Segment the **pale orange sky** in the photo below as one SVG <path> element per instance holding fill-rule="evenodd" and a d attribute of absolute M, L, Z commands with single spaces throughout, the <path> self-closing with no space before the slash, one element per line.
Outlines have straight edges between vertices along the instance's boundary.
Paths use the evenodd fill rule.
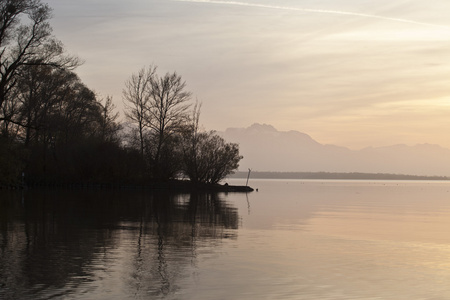
<path fill-rule="evenodd" d="M 159 72 L 176 71 L 186 80 L 188 89 L 202 104 L 202 123 L 208 129 L 223 130 L 229 127 L 246 127 L 256 122 L 270 124 L 281 130 L 297 130 L 308 134 L 318 141 L 358 149 L 368 146 L 383 146 L 401 143 L 412 145 L 419 143 L 438 144 L 450 148 L 450 3 L 446 0 L 377 0 L 326 0 L 322 1 L 304 0 L 220 1 L 116 0 L 52 0 L 47 2 L 54 10 L 53 26 L 55 35 L 66 45 L 68 51 L 78 55 L 86 61 L 77 71 L 83 81 L 92 89 L 105 96 L 111 94 L 119 109 L 123 109 L 121 93 L 125 80 L 142 67 L 153 63 L 159 66 Z"/>

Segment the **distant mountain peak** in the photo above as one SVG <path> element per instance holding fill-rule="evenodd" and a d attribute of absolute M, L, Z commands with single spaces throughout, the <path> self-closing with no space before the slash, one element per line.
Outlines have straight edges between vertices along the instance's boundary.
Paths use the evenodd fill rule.
<path fill-rule="evenodd" d="M 246 128 L 228 128 L 222 134 L 227 141 L 238 143 L 240 147 L 240 152 L 244 157 L 240 164 L 242 169 L 252 168 L 260 170 L 292 172 L 306 171 L 311 172 L 323 171 L 328 172 L 352 172 L 406 174 L 425 175 L 441 175 L 448 176 L 450 172 L 448 168 L 450 164 L 450 150 L 433 144 L 420 144 L 413 146 L 399 144 L 385 147 L 369 147 L 359 150 L 351 150 L 345 147 L 319 143 L 307 134 L 295 130 L 285 131 L 279 131 L 273 125 L 255 123 Z"/>
<path fill-rule="evenodd" d="M 247 130 L 264 131 L 277 132 L 278 130 L 274 127 L 272 125 L 266 124 L 255 123 L 253 124 L 247 128 Z"/>

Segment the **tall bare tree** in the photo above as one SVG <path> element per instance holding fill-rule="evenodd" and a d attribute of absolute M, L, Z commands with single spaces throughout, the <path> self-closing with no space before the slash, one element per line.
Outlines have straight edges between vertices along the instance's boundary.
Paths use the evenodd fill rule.
<path fill-rule="evenodd" d="M 186 84 L 175 71 L 174 73 L 166 73 L 162 78 L 155 74 L 151 79 L 151 94 L 149 106 L 149 125 L 152 130 L 155 146 L 152 158 L 157 173 L 162 171 L 164 167 L 161 160 L 161 156 L 163 148 L 169 141 L 173 141 L 174 135 L 181 132 L 189 117 L 188 109 L 190 108 L 191 93 L 186 91 L 185 92 Z"/>
<path fill-rule="evenodd" d="M 149 127 L 150 120 L 149 111 L 151 88 L 151 81 L 156 71 L 156 66 L 150 66 L 147 68 L 142 68 L 138 73 L 134 74 L 126 81 L 124 90 L 123 91 L 123 99 L 125 110 L 125 115 L 129 120 L 137 125 L 141 157 L 144 157 L 145 139 L 145 132 Z"/>
<path fill-rule="evenodd" d="M 32 65 L 48 65 L 60 68 L 73 68 L 81 64 L 80 60 L 77 57 L 65 55 L 64 48 L 61 42 L 52 36 L 52 29 L 48 21 L 51 17 L 51 11 L 50 7 L 39 0 L 2 0 L 0 3 L 0 107 L 1 109 L 12 90 L 17 85 L 18 74 L 26 67 Z M 0 120 L 6 118 L 3 115 Z"/>
<path fill-rule="evenodd" d="M 125 83 L 125 88 L 123 91 L 123 98 L 126 111 L 125 114 L 129 120 L 137 125 L 139 145 L 141 156 L 146 158 L 150 164 L 154 177 L 159 178 L 169 178 L 175 173 L 177 156 L 175 153 L 174 145 L 177 141 L 177 136 L 181 131 L 187 120 L 189 115 L 188 111 L 190 106 L 191 93 L 185 90 L 186 84 L 177 73 L 167 73 L 163 76 L 158 76 L 155 65 L 150 67 L 141 69 L 137 74 L 133 74 L 129 80 Z"/>

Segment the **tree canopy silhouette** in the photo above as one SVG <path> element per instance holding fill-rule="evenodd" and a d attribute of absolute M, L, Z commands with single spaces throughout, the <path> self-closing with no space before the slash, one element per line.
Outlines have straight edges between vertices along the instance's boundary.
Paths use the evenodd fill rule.
<path fill-rule="evenodd" d="M 228 144 L 219 136 L 213 132 L 201 131 L 199 127 L 200 105 L 195 105 L 192 112 L 191 95 L 186 89 L 186 84 L 177 73 L 167 73 L 163 76 L 158 76 L 156 65 L 141 69 L 138 73 L 132 75 L 126 82 L 123 97 L 126 109 L 126 115 L 130 121 L 134 123 L 136 130 L 131 132 L 131 140 L 139 141 L 133 145 L 137 145 L 154 179 L 170 179 L 182 174 L 186 176 L 193 182 L 215 184 L 238 168 L 238 163 L 241 158 L 237 144 Z"/>
<path fill-rule="evenodd" d="M 203 162 L 202 173 L 206 167 L 209 176 L 191 176 L 189 159 L 200 161 L 198 157 L 189 156 L 186 151 L 188 142 L 193 140 L 188 134 L 193 122 L 199 122 L 190 116 L 192 94 L 187 90 L 185 81 L 175 72 L 158 75 L 156 66 L 143 68 L 126 82 L 123 92 L 125 115 L 133 125 L 125 131 L 114 106 L 112 96 L 101 97 L 83 83 L 73 70 L 82 63 L 76 56 L 66 54 L 62 43 L 52 35 L 52 29 L 49 23 L 52 8 L 38 0 L 0 0 L 0 185 L 41 184 L 45 185 L 64 184 L 146 184 L 152 181 L 165 181 L 187 176 L 196 182 L 215 183 L 237 168 L 240 158 L 237 145 L 227 143 L 213 133 L 201 133 L 199 143 L 195 144 L 197 153 L 208 153 L 207 164 Z"/>
<path fill-rule="evenodd" d="M 73 68 L 79 65 L 80 61 L 77 57 L 65 55 L 63 44 L 51 35 L 52 29 L 48 22 L 51 16 L 51 9 L 47 4 L 43 4 L 40 0 L 6 0 L 0 2 L 0 109 L 4 106 L 6 101 L 8 101 L 13 89 L 16 85 L 21 72 L 29 66 L 36 65 L 47 65 L 62 68 Z"/>

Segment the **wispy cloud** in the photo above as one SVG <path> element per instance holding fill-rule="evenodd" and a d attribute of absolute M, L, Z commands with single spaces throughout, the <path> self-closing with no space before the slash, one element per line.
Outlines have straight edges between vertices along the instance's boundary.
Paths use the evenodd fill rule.
<path fill-rule="evenodd" d="M 86 63 L 77 72 L 86 84 L 101 94 L 113 96 L 120 110 L 123 83 L 128 76 L 144 65 L 157 63 L 161 72 L 177 70 L 188 83 L 188 89 L 203 102 L 202 121 L 206 128 L 221 130 L 231 126 L 245 127 L 254 122 L 269 123 L 282 130 L 299 130 L 312 135 L 322 142 L 348 146 L 356 149 L 370 145 L 377 146 L 398 143 L 413 144 L 419 142 L 437 143 L 450 148 L 448 136 L 450 125 L 448 101 L 450 70 L 450 21 L 445 18 L 445 12 L 450 10 L 450 0 L 434 0 L 432 6 L 421 0 L 379 1 L 344 0 L 300 1 L 280 0 L 135 0 L 126 2 L 115 0 L 98 0 L 91 6 L 92 0 L 47 0 L 55 13 L 53 24 L 56 36 L 66 43 L 67 49 L 85 59 Z M 233 13 L 216 13 L 224 9 Z"/>
<path fill-rule="evenodd" d="M 272 5 L 263 4 L 232 1 L 208 0 L 175 0 L 173 1 L 182 2 L 202 3 L 211 4 L 220 4 L 240 6 L 253 7 L 262 8 L 283 10 L 303 12 L 311 13 L 330 14 L 351 16 L 355 16 L 367 18 L 377 19 L 395 22 L 407 23 L 430 27 L 434 27 L 449 30 L 450 32 L 450 27 L 443 25 L 429 23 L 400 18 L 387 17 L 385 16 L 346 11 L 332 10 L 315 9 Z"/>

